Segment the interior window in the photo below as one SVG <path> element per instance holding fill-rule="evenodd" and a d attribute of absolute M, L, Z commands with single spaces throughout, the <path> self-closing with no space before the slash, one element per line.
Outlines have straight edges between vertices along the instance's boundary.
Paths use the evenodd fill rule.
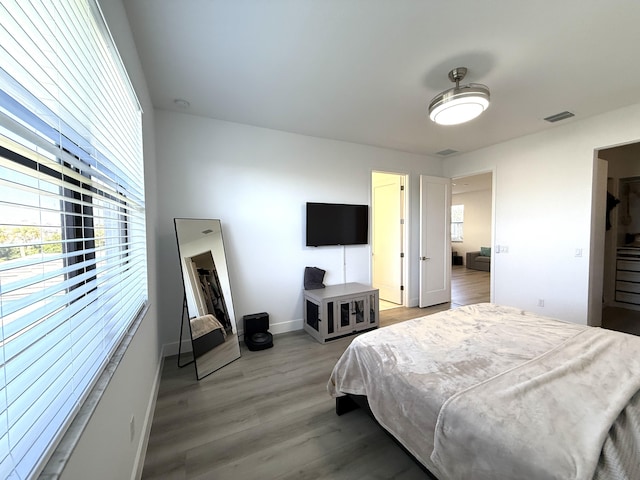
<path fill-rule="evenodd" d="M 464 205 L 451 205 L 451 242 L 462 242 L 463 240 L 464 209 Z"/>

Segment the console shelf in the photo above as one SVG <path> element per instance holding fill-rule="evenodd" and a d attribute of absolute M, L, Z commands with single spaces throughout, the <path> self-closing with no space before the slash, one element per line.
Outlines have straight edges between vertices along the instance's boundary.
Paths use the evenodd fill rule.
<path fill-rule="evenodd" d="M 304 330 L 318 341 L 322 343 L 356 333 L 379 327 L 379 291 L 370 286 L 358 283 L 347 283 L 328 286 L 322 289 L 304 290 Z"/>
<path fill-rule="evenodd" d="M 617 249 L 616 270 L 616 280 L 615 301 L 620 303 L 640 305 L 640 248 L 636 247 L 620 247 Z"/>

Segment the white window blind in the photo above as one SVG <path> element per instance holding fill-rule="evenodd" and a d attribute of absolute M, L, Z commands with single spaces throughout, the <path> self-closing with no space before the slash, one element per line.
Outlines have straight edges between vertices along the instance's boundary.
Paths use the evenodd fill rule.
<path fill-rule="evenodd" d="M 0 5 L 0 312 L 1 316 L 0 357 L 0 478 L 26 479 L 36 475 L 122 338 L 147 301 L 146 246 L 141 119 L 141 109 L 95 0 L 3 0 Z"/>

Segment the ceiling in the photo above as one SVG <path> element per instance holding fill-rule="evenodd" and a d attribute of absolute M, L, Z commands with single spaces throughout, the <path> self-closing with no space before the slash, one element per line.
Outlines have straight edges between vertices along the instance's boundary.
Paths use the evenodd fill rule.
<path fill-rule="evenodd" d="M 555 127 L 640 101 L 640 2 L 633 0 L 541 0 L 535 3 L 509 0 L 267 0 L 124 0 L 154 107 L 239 123 L 429 155 L 448 149 L 467 152 L 523 135 Z M 448 70 L 462 65 L 470 70 L 462 83 L 484 83 L 490 88 L 492 102 L 486 113 L 466 125 L 440 127 L 428 120 L 427 105 L 436 94 L 453 86 L 447 77 Z M 551 125 L 542 118 L 567 110 L 576 116 Z M 189 101 L 188 109 L 175 104 L 176 99 Z"/>
<path fill-rule="evenodd" d="M 452 194 L 470 193 L 479 191 L 492 190 L 492 173 L 484 173 L 475 175 L 457 178 L 452 179 Z"/>

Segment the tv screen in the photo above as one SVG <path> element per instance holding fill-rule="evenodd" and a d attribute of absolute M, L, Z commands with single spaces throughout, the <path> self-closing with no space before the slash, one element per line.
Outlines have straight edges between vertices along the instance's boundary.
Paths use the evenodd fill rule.
<path fill-rule="evenodd" d="M 306 246 L 351 245 L 368 244 L 368 205 L 331 204 L 327 203 L 313 203 L 309 202 L 306 206 Z"/>

